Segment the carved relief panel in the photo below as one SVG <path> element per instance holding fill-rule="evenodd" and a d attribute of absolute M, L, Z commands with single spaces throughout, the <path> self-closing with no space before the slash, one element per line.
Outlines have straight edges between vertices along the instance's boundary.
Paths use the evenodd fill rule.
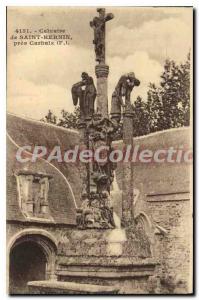
<path fill-rule="evenodd" d="M 19 205 L 23 213 L 26 217 L 43 218 L 47 219 L 51 218 L 50 214 L 48 198 L 49 184 L 49 180 L 53 177 L 47 174 L 41 173 L 36 173 L 29 171 L 22 170 L 15 174 L 17 182 L 19 202 Z"/>

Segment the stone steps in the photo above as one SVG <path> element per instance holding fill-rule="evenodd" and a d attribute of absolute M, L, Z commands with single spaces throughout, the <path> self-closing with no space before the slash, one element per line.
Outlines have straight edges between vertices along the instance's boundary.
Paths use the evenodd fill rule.
<path fill-rule="evenodd" d="M 81 283 L 71 282 L 63 282 L 51 280 L 47 280 L 45 281 L 34 281 L 28 282 L 28 287 L 31 295 L 32 294 L 84 294 L 117 294 L 120 290 L 114 286 L 110 286 L 98 285 Z"/>

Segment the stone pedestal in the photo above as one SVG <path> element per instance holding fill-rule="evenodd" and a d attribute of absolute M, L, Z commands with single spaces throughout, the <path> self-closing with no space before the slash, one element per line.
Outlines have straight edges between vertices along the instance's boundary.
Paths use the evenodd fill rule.
<path fill-rule="evenodd" d="M 148 294 L 148 281 L 154 274 L 156 264 L 152 257 L 149 245 L 143 231 L 139 226 L 134 228 L 106 230 L 100 229 L 75 230 L 67 235 L 67 242 L 58 250 L 56 276 L 59 282 L 74 282 L 82 284 L 87 284 L 91 285 L 96 284 L 100 286 L 110 286 L 113 290 L 117 288 L 119 294 Z M 122 231 L 126 231 L 126 238 L 120 241 L 120 245 L 117 242 L 117 247 L 120 246 L 121 250 L 114 253 L 112 251 Z M 116 236 L 112 236 L 115 230 Z"/>
<path fill-rule="evenodd" d="M 95 71 L 97 79 L 97 113 L 102 115 L 104 117 L 108 117 L 108 90 L 107 79 L 109 72 L 109 68 L 107 65 L 103 64 L 100 64 L 95 67 Z"/>
<path fill-rule="evenodd" d="M 99 258 L 93 257 L 88 259 L 79 257 L 72 257 L 68 258 L 59 258 L 58 263 L 59 264 L 56 273 L 60 282 L 75 282 L 81 284 L 86 284 L 90 286 L 97 284 L 99 286 L 108 286 L 112 289 L 112 293 L 116 288 L 118 294 L 147 294 L 149 293 L 148 289 L 149 287 L 148 283 L 150 279 L 150 277 L 154 275 L 155 264 L 152 259 L 137 259 L 118 257 L 105 257 Z"/>

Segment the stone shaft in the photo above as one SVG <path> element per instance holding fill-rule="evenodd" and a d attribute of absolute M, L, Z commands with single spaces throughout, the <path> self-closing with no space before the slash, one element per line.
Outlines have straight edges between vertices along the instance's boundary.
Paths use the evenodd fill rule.
<path fill-rule="evenodd" d="M 122 198 L 122 223 L 123 227 L 127 227 L 131 225 L 133 222 L 133 214 L 134 216 L 133 207 L 133 164 L 131 160 L 127 162 L 123 162 L 123 186 L 122 191 L 123 189 Z M 131 145 L 133 149 L 133 116 L 131 112 L 130 111 L 124 113 L 123 126 L 123 139 L 124 147 Z"/>
<path fill-rule="evenodd" d="M 95 67 L 95 71 L 97 79 L 97 113 L 102 115 L 104 117 L 108 117 L 108 86 L 107 79 L 109 72 L 109 68 L 108 66 L 104 64 L 100 64 Z"/>
<path fill-rule="evenodd" d="M 80 177 L 82 182 L 82 184 L 84 188 L 84 192 L 90 193 L 89 183 L 90 183 L 89 165 L 81 162 L 79 162 L 80 173 Z M 78 126 L 79 134 L 80 137 L 79 142 L 80 151 L 84 149 L 88 149 L 88 138 L 86 132 L 86 123 L 85 121 L 81 121 Z"/>

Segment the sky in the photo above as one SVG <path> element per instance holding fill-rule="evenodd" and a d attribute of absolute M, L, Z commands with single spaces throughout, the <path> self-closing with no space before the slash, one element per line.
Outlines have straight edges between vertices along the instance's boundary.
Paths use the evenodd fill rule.
<path fill-rule="evenodd" d="M 7 14 L 7 111 L 15 114 L 39 120 L 46 115 L 50 108 L 58 116 L 63 108 L 71 113 L 74 109 L 71 94 L 71 86 L 80 80 L 82 71 L 86 72 L 93 77 L 96 84 L 95 71 L 95 56 L 93 44 L 93 30 L 88 24 L 97 14 L 95 6 L 91 8 L 47 7 L 8 7 Z M 106 62 L 110 68 L 110 73 L 108 79 L 108 95 L 110 105 L 111 95 L 121 75 L 132 71 L 141 82 L 140 86 L 134 89 L 131 97 L 132 103 L 138 95 L 146 99 L 148 86 L 150 82 L 158 85 L 163 68 L 165 59 L 170 58 L 179 63 L 184 62 L 189 51 L 192 51 L 192 8 L 174 7 L 167 7 L 163 8 L 157 7 L 110 7 L 105 10 L 114 14 L 114 19 L 108 22 L 106 26 Z M 13 42 L 10 38 L 16 29 L 28 29 L 32 30 L 45 29 L 64 29 L 71 35 L 72 39 L 69 46 L 13 46 Z"/>

